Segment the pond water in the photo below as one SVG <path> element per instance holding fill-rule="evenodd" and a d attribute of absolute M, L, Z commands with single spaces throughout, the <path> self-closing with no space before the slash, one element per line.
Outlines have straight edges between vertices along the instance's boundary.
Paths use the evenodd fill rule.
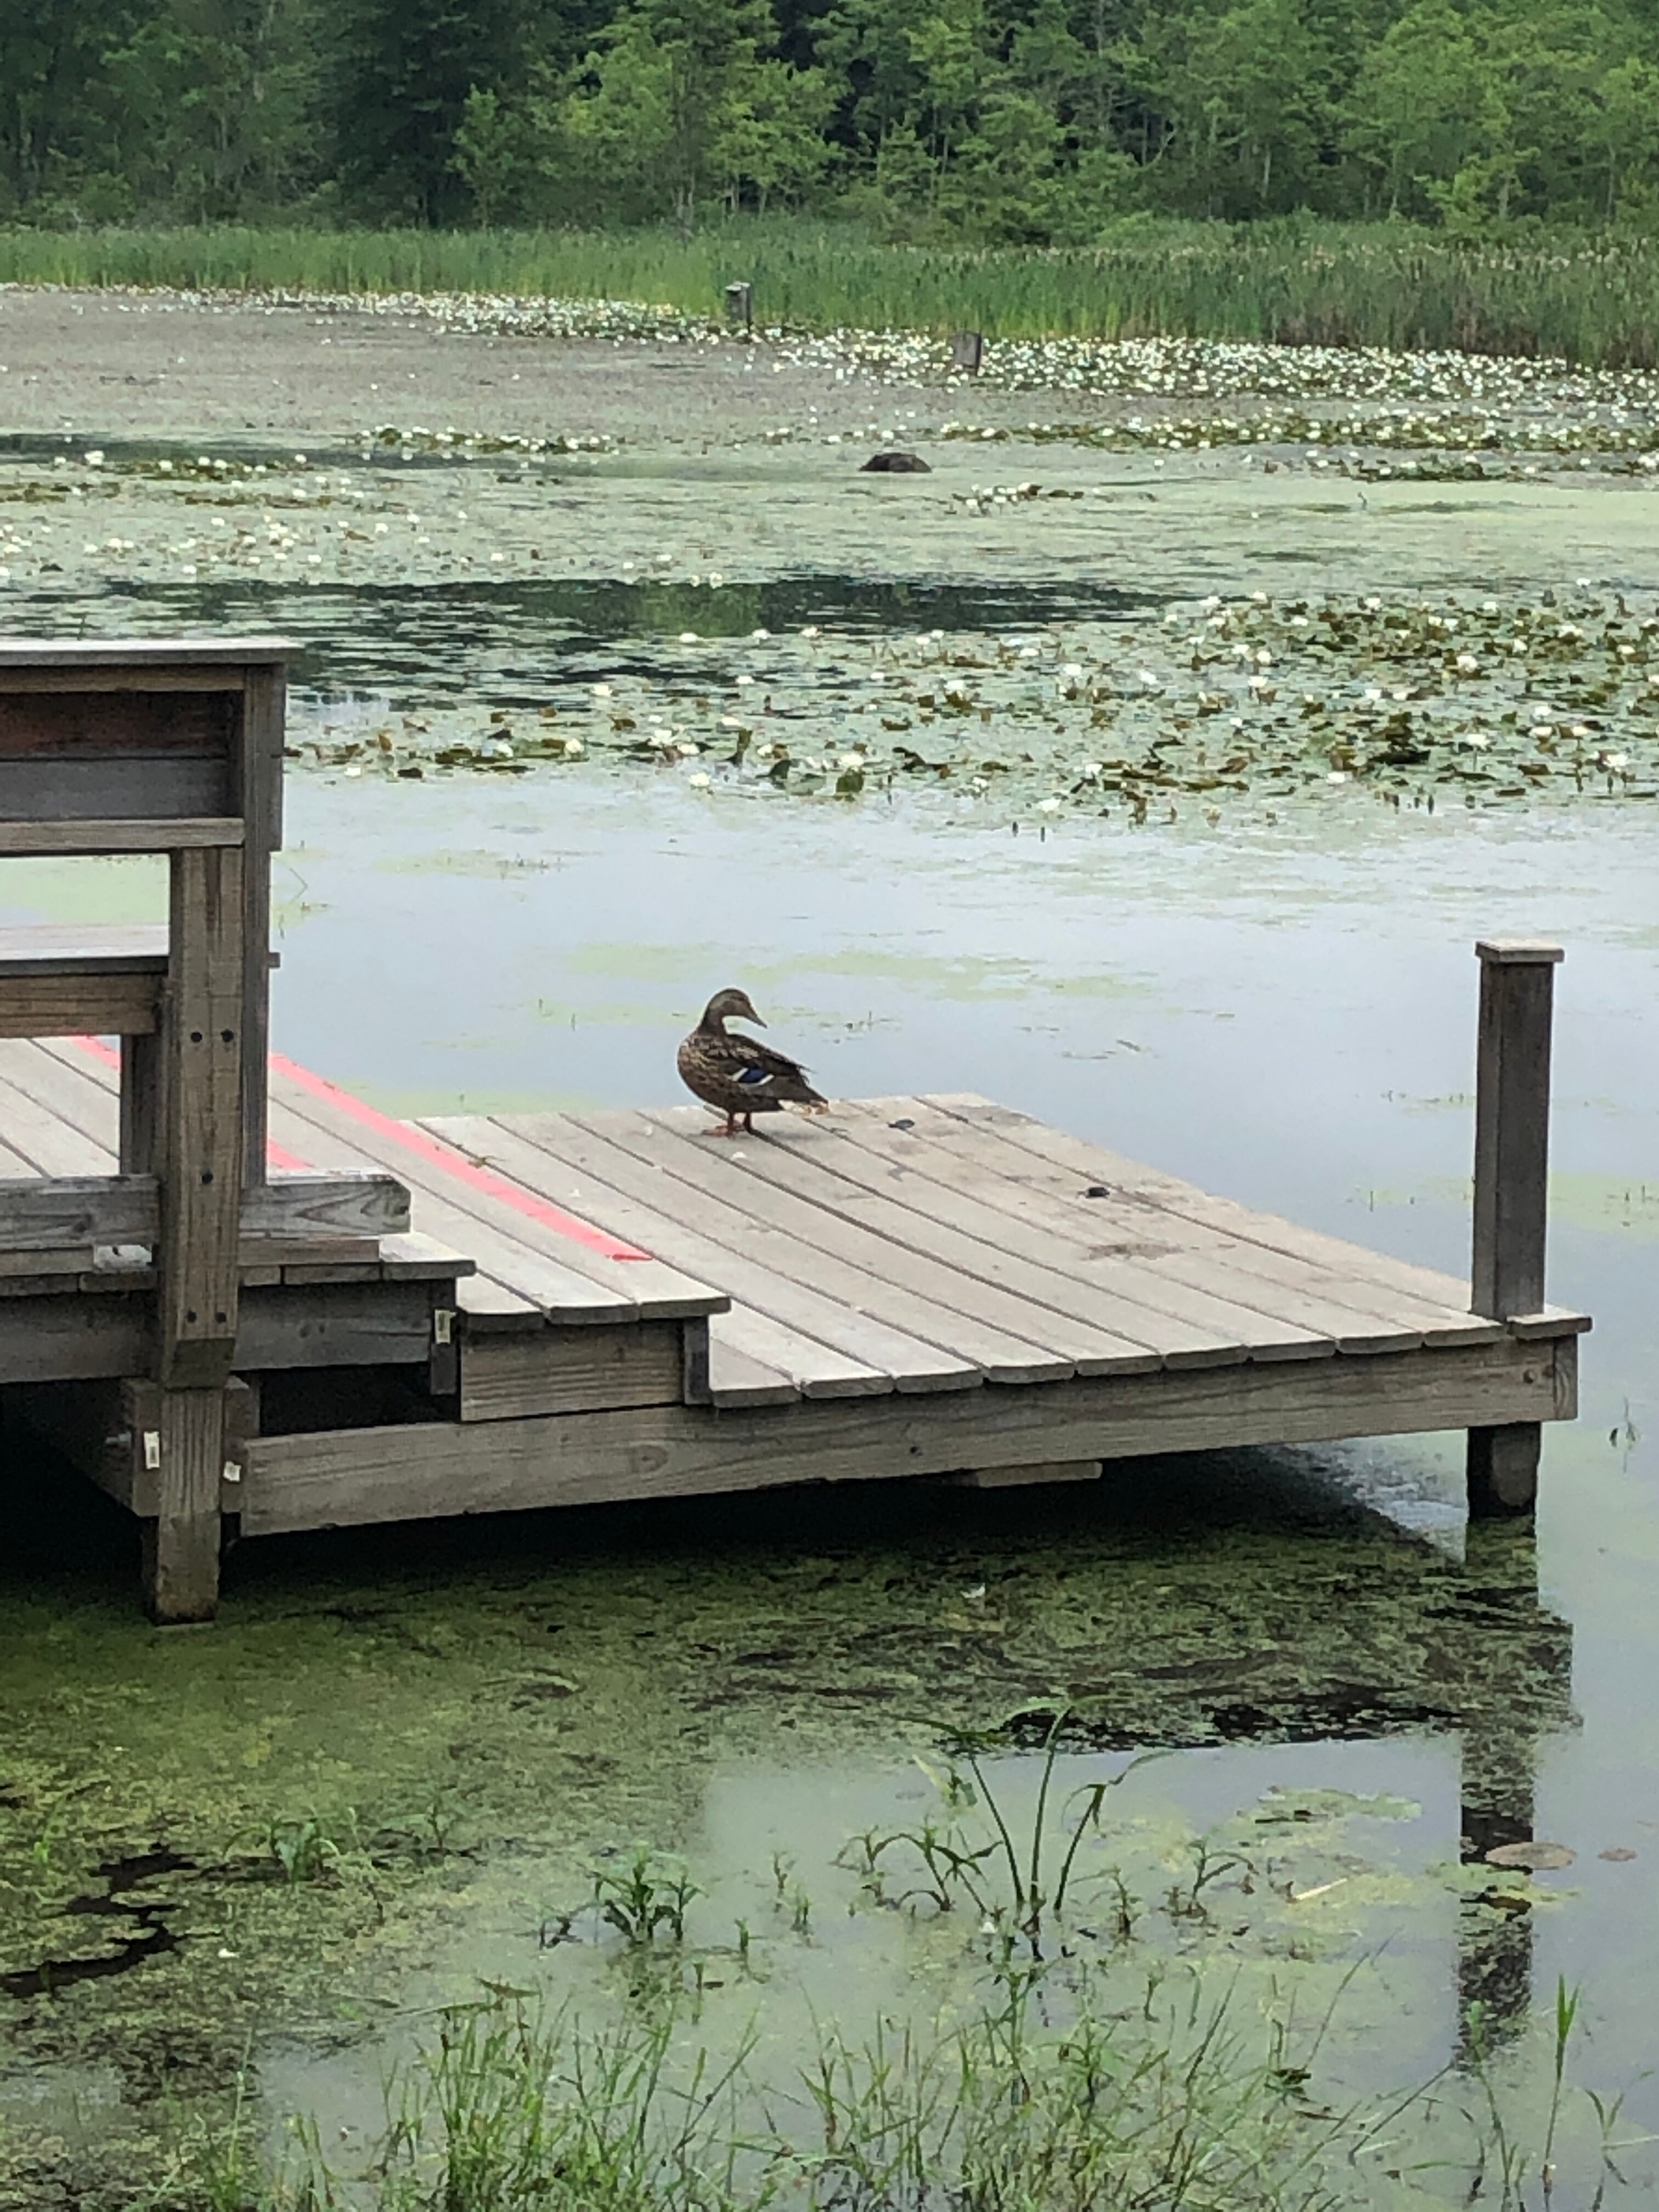
<path fill-rule="evenodd" d="M 684 1945 L 660 1945 L 715 2049 L 757 2025 L 781 2077 L 823 2029 L 957 2005 L 985 1961 L 977 1911 L 934 1911 L 915 1838 L 934 1819 L 984 1842 L 990 1813 L 961 1796 L 962 1733 L 1026 1717 L 983 1753 L 980 1778 L 1018 1836 L 1036 1822 L 1047 1700 L 1073 1701 L 1048 1802 L 1051 1853 L 1103 1785 L 1076 1874 L 1111 1989 L 1193 1965 L 1255 2018 L 1285 1998 L 1335 2009 L 1321 2080 L 1354 2094 L 1412 2085 L 1486 2035 L 1507 2087 L 1534 2115 L 1548 2054 L 1528 2021 L 1562 1980 L 1584 1991 L 1575 2077 L 1626 2103 L 1622 2136 L 1659 2128 L 1650 1991 L 1659 1979 L 1659 1473 L 1651 1317 L 1659 1295 L 1659 1043 L 1649 1022 L 1659 899 L 1640 777 L 1601 772 L 1513 804 L 1480 786 L 1431 811 L 1320 771 L 1270 807 L 1259 793 L 1041 808 L 1048 763 L 1001 804 L 936 775 L 789 792 L 733 769 L 707 738 L 757 628 L 775 696 L 847 728 L 843 672 L 878 662 L 920 692 L 927 652 L 984 659 L 998 716 L 1016 713 L 1021 642 L 1176 667 L 1164 615 L 1216 590 L 1244 611 L 1275 553 L 1306 556 L 1311 593 L 1400 599 L 1413 542 L 1437 588 L 1537 607 L 1543 591 L 1651 603 L 1650 498 L 1613 482 L 1558 491 L 1548 543 L 1522 489 L 1391 520 L 1386 555 L 1300 489 L 1189 474 L 1159 494 L 1177 520 L 1137 557 L 1113 501 L 1088 544 L 1018 501 L 972 524 L 1000 535 L 994 560 L 865 510 L 826 531 L 860 558 L 814 568 L 738 541 L 724 480 L 675 462 L 672 503 L 704 533 L 662 584 L 623 576 L 616 546 L 650 538 L 623 477 L 600 556 L 495 580 L 372 573 L 285 590 L 234 578 L 110 579 L 100 559 L 28 576 L 10 626 L 293 626 L 307 641 L 276 899 L 280 1048 L 395 1112 L 671 1101 L 673 1045 L 716 985 L 738 981 L 832 1095 L 976 1090 L 1251 1203 L 1457 1273 L 1466 1264 L 1476 935 L 1560 937 L 1551 1295 L 1593 1311 L 1578 1423 L 1547 1431 L 1538 1531 L 1463 1528 L 1459 1438 L 1130 1465 L 1097 1486 L 991 1498 L 920 1486 L 312 1537 L 239 1548 L 216 1628 L 158 1635 L 139 1621 L 120 1517 L 44 1463 L 7 1463 L 0 1620 L 0 2203 L 119 2202 L 123 2173 L 161 2174 L 181 2106 L 218 2109 L 247 2063 L 263 2124 L 308 2112 L 347 2165 L 374 2134 L 385 2069 L 430 2035 L 435 2007 L 493 1985 L 628 2011 L 641 1956 L 581 1909 L 598 1876 L 620 1896 L 639 1844 L 694 1881 Z M 146 865 L 26 863 L 0 883 L 0 920 L 154 916 L 162 887 Z M 416 742 L 389 767 L 367 741 L 385 725 L 538 710 L 594 742 L 451 773 Z M 612 714 L 676 692 L 703 752 L 602 757 Z M 1639 693 L 1558 698 L 1543 659 L 1516 697 L 1647 727 Z M 1478 1852 L 1529 1835 L 1569 1847 L 1571 1866 L 1497 1873 Z M 1581 2102 L 1564 2138 L 1595 2186 L 1594 2124 Z M 1608 2186 L 1650 2193 L 1659 2167 L 1638 2144 Z M 501 529 L 550 489 L 501 485 Z M 705 567 L 708 541 L 741 575 L 711 590 Z M 1461 2202 L 1467 2164 L 1419 2186 Z"/>

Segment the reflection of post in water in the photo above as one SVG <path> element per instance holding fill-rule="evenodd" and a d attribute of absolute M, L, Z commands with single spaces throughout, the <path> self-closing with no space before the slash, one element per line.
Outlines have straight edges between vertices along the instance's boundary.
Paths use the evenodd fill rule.
<path fill-rule="evenodd" d="M 1492 1849 L 1534 1838 L 1536 1751 L 1541 1730 L 1567 1720 L 1571 1634 L 1566 1624 L 1539 1607 L 1535 1540 L 1529 1522 L 1470 1522 L 1466 1585 L 1469 1607 L 1488 1620 L 1495 1635 L 1485 1650 L 1486 1695 L 1470 1695 L 1476 1685 L 1465 1677 L 1462 1733 L 1462 1859 L 1467 1866 L 1481 1866 Z M 1492 1883 L 1461 1902 L 1457 1974 L 1460 2062 L 1523 2031 L 1530 2010 L 1533 1954 L 1531 1907 L 1503 1903 L 1507 1887 L 1494 1869 Z"/>

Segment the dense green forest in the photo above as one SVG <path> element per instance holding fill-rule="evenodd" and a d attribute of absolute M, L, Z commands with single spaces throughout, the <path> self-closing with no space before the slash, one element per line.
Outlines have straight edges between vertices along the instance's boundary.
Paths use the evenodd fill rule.
<path fill-rule="evenodd" d="M 690 227 L 715 211 L 802 209 L 847 217 L 897 239 L 1087 243 L 1126 216 L 1403 217 L 1467 237 L 1524 234 L 1530 226 L 1659 222 L 1659 0 L 4 0 L 0 8 L 0 222 L 46 227 L 132 221 L 498 225 L 662 222 Z"/>

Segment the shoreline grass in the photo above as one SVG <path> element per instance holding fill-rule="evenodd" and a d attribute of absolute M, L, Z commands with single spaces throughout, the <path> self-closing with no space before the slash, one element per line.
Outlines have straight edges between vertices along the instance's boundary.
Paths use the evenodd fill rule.
<path fill-rule="evenodd" d="M 1461 2075 L 1449 2069 L 1399 2094 L 1352 2098 L 1322 2078 L 1331 2014 L 1304 2022 L 1288 2000 L 1259 2008 L 1190 1967 L 1152 1972 L 1133 2003 L 1074 1966 L 1059 1987 L 1054 1966 L 1006 1954 L 973 2004 L 946 2022 L 880 2015 L 860 2039 L 825 2026 L 798 2069 L 769 2067 L 758 2020 L 723 2055 L 709 2048 L 683 1988 L 641 1983 L 623 2015 L 601 2027 L 520 1992 L 494 1991 L 443 2009 L 434 2031 L 386 2081 L 382 2131 L 343 2156 L 310 2116 L 291 2115 L 276 2152 L 250 2070 L 243 2069 L 222 2116 L 181 2110 L 167 2175 L 142 2212 L 1444 2212 L 1484 2195 L 1494 2212 L 1547 2212 L 1559 2181 L 1576 2202 L 1598 2205 L 1620 2172 L 1622 2106 L 1569 2078 L 1580 2000 L 1563 1984 L 1534 2028 L 1546 2089 L 1536 2094 L 1478 2047 Z"/>
<path fill-rule="evenodd" d="M 1659 365 L 1659 240 L 1638 234 L 1570 234 L 1476 244 L 1407 226 L 1126 222 L 1091 249 L 969 249 L 884 245 L 854 229 L 794 219 L 746 218 L 684 237 L 667 228 L 623 232 L 351 230 L 246 227 L 0 231 L 0 284 L 361 295 L 447 293 L 653 302 L 696 321 L 717 317 L 723 285 L 739 276 L 754 283 L 757 324 L 811 331 L 847 327 L 945 332 L 969 326 L 997 337 L 1176 337 L 1564 358 L 1591 367 Z"/>

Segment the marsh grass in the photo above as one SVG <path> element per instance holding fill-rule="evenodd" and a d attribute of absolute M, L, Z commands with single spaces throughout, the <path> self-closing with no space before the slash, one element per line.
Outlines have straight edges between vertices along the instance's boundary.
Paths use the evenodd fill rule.
<path fill-rule="evenodd" d="M 1551 2212 L 1558 2198 L 1596 2212 L 1619 2170 L 1618 2107 L 1571 2082 L 1568 2055 L 1579 2031 L 1577 1994 L 1559 1990 L 1552 2023 L 1553 2092 L 1540 2095 L 1484 2056 L 1468 2076 L 1443 2075 L 1392 2099 L 1346 2097 L 1322 2076 L 1335 2005 L 1306 2023 L 1286 2001 L 1261 2010 L 1200 1969 L 1151 1970 L 1134 1999 L 1073 1960 L 996 1968 L 966 2008 L 933 2023 L 881 2015 L 860 2039 L 822 2028 L 813 2056 L 787 2079 L 769 2065 L 758 2022 L 720 2057 L 689 2035 L 685 2008 L 670 1999 L 600 2028 L 507 1991 L 442 2013 L 436 2035 L 388 2087 L 386 2129 L 368 2159 L 347 2172 L 326 2159 L 314 2127 L 296 2127 L 279 2169 L 260 2158 L 245 2094 L 219 2130 L 197 2124 L 182 2136 L 173 2175 L 149 2212 L 1328 2212 L 1373 2204 L 1490 2204 L 1495 2212 Z"/>
<path fill-rule="evenodd" d="M 849 228 L 797 220 L 747 219 L 684 238 L 673 231 L 332 231 L 298 228 L 114 228 L 0 232 L 0 282 L 362 295 L 461 293 L 613 303 L 592 320 L 597 332 L 638 326 L 638 313 L 614 303 L 648 302 L 701 322 L 718 314 L 722 287 L 736 275 L 753 283 L 757 324 L 805 331 L 893 328 L 942 334 L 969 325 L 1000 338 L 1177 337 L 1561 357 L 1607 367 L 1650 366 L 1659 361 L 1659 240 L 1623 233 L 1470 244 L 1403 225 L 1219 224 L 1135 220 L 1119 226 L 1091 249 L 976 250 L 888 246 Z"/>

